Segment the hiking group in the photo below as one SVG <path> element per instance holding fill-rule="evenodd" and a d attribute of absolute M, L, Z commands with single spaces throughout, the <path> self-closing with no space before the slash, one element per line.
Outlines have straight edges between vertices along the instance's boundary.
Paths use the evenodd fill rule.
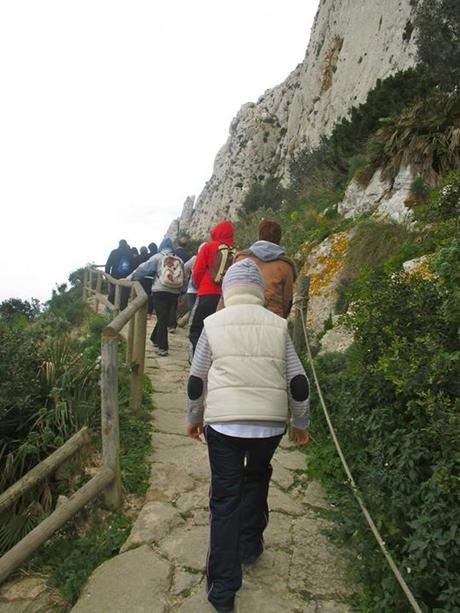
<path fill-rule="evenodd" d="M 163 239 L 158 252 L 125 275 L 129 279 L 142 281 L 151 276 L 151 294 L 157 320 L 151 338 L 158 356 L 168 355 L 168 327 L 172 311 L 176 313 L 178 297 L 186 293 L 189 310 L 190 370 L 187 386 L 187 434 L 198 441 L 203 434 L 207 442 L 211 474 L 210 499 L 210 531 L 206 569 L 208 600 L 218 612 L 233 612 L 235 595 L 242 585 L 242 565 L 254 564 L 264 550 L 263 534 L 268 522 L 267 497 L 272 470 L 271 459 L 287 429 L 289 417 L 291 422 L 291 437 L 298 446 L 309 442 L 309 382 L 288 333 L 287 319 L 292 305 L 293 287 L 296 276 L 294 265 L 280 245 L 282 228 L 274 221 L 262 220 L 258 227 L 258 239 L 248 249 L 234 253 L 232 223 L 221 221 L 210 231 L 210 240 L 201 244 L 195 257 L 175 249 L 170 238 Z"/>

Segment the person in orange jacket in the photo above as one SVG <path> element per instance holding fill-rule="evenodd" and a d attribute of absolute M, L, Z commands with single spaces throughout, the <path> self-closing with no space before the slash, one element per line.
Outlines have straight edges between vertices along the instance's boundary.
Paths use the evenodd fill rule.
<path fill-rule="evenodd" d="M 211 240 L 205 243 L 200 249 L 193 267 L 192 276 L 194 284 L 197 289 L 197 300 L 190 317 L 189 337 L 193 353 L 204 325 L 204 319 L 216 311 L 222 292 L 221 285 L 215 282 L 212 276 L 211 271 L 216 253 L 220 245 L 224 244 L 231 248 L 233 247 L 233 225 L 228 221 L 222 221 L 215 226 L 210 232 Z"/>

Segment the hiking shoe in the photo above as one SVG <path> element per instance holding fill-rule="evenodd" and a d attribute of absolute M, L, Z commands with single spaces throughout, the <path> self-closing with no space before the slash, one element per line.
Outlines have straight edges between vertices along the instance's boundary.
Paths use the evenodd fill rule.
<path fill-rule="evenodd" d="M 232 613 L 234 610 L 234 602 L 233 600 L 226 604 L 215 604 L 211 601 L 209 601 L 215 610 L 219 613 Z"/>
<path fill-rule="evenodd" d="M 167 350 L 158 348 L 156 351 L 157 355 L 163 357 L 168 356 L 168 352 Z"/>

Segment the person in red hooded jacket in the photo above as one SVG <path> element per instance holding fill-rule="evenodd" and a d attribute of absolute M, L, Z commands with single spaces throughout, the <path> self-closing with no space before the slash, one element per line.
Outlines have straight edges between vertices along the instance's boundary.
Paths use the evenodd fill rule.
<path fill-rule="evenodd" d="M 189 337 L 193 353 L 202 331 L 204 319 L 216 311 L 222 292 L 221 285 L 214 282 L 210 272 L 215 254 L 222 243 L 229 247 L 233 247 L 233 225 L 228 221 L 222 221 L 215 226 L 210 232 L 211 240 L 205 243 L 200 249 L 193 267 L 192 276 L 194 284 L 197 288 L 197 300 L 190 317 Z"/>

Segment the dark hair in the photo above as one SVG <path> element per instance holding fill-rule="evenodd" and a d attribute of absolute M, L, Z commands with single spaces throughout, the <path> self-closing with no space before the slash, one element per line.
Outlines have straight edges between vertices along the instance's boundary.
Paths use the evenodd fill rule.
<path fill-rule="evenodd" d="M 281 226 L 276 222 L 266 219 L 262 219 L 258 226 L 258 240 L 265 240 L 276 244 L 280 243 L 282 232 Z"/>

